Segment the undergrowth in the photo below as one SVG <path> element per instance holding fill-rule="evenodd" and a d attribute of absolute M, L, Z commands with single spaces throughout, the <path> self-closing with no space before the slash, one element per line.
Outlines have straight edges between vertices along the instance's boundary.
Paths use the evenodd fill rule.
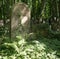
<path fill-rule="evenodd" d="M 11 42 L 8 41 L 11 41 L 7 38 L 6 37 L 3 41 L 5 42 L 1 44 L 0 45 L 0 59 L 60 59 L 60 41 L 59 41 L 56 39 L 48 39 L 41 36 L 40 35 L 30 34 L 30 35 L 25 38 L 25 39 L 21 36 L 17 36 L 14 42 L 12 38 Z"/>

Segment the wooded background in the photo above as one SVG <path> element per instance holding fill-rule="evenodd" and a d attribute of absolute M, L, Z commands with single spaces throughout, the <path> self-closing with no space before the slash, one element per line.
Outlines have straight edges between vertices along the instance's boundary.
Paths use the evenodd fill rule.
<path fill-rule="evenodd" d="M 10 34 L 11 33 L 11 11 L 13 4 L 17 3 L 17 2 L 23 2 L 26 3 L 29 7 L 31 11 L 31 20 L 30 23 L 31 23 L 31 29 L 30 30 L 35 32 L 38 29 L 41 30 L 39 29 L 42 26 L 43 29 L 44 29 L 44 25 L 46 25 L 46 26 L 49 25 L 48 27 L 49 27 L 49 29 L 51 29 L 51 31 L 52 33 L 60 32 L 60 0 L 0 0 L 0 24 L 3 22 L 3 24 L 2 25 L 0 25 L 0 35 L 3 35 L 4 36 L 4 35 L 10 36 L 11 34 Z M 39 28 L 36 27 L 35 29 L 34 25 L 37 26 L 37 25 L 34 24 L 39 24 L 38 26 L 39 26 Z M 47 24 L 47 23 L 49 23 Z M 8 21 L 7 20 L 8 20 Z M 43 24 L 42 23 L 43 23 Z M 44 24 L 45 23 L 45 24 Z M 41 25 L 42 24 L 42 25 Z M 41 32 L 41 31 L 40 31 Z M 44 35 L 45 35 L 45 34 Z"/>

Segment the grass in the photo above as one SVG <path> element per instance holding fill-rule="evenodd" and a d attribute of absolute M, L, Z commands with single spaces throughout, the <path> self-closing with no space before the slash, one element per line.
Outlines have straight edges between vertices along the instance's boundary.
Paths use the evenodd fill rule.
<path fill-rule="evenodd" d="M 60 59 L 60 41 L 57 39 L 50 39 L 43 37 L 39 35 L 32 34 L 28 36 L 27 36 L 25 40 L 23 37 L 19 36 L 18 35 L 15 41 L 12 40 L 12 42 L 9 42 L 9 39 L 5 39 L 3 44 L 0 45 L 0 59 Z M 8 41 L 8 42 L 7 43 L 7 41 Z"/>

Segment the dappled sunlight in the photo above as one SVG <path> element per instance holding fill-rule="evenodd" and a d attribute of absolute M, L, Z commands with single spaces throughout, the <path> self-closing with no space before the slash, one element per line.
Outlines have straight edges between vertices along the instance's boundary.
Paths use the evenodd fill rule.
<path fill-rule="evenodd" d="M 25 59 L 29 58 L 28 59 L 30 58 L 31 59 L 43 59 L 41 58 L 45 59 L 49 58 L 47 59 L 55 59 L 60 57 L 58 57 L 59 55 L 59 49 L 60 51 L 59 47 L 60 43 L 59 45 L 60 42 L 56 39 L 53 39 L 53 40 L 45 38 L 41 36 L 40 35 L 33 32 L 30 33 L 26 35 L 26 37 L 21 36 L 23 35 L 16 36 L 16 41 L 12 40 L 14 42 L 8 42 L 4 43 L 1 47 L 0 45 L 0 54 L 4 53 L 5 54 L 9 56 L 9 58 L 19 58 L 23 57 L 23 59 L 27 58 Z M 6 49 L 1 48 L 2 46 Z M 11 55 L 10 52 L 13 52 Z M 5 55 L 4 58 L 7 58 Z M 10 50 L 9 51 L 9 49 L 10 49 Z M 2 51 L 3 51 L 3 52 L 2 53 Z M 8 52 L 5 52 L 6 51 Z"/>
<path fill-rule="evenodd" d="M 49 1 L 51 0 L 1 0 L 0 3 L 0 59 L 60 59 L 60 6 L 59 8 L 60 4 L 59 5 L 60 1 L 60 0 L 57 1 L 57 0 L 54 1 L 54 0 Z"/>
<path fill-rule="evenodd" d="M 29 35 L 32 35 L 33 36 L 33 38 L 32 38 L 33 40 L 30 40 L 31 36 L 30 37 L 25 38 L 22 36 L 19 35 L 19 36 L 16 36 L 16 39 L 17 41 L 14 41 L 12 43 L 4 43 L 4 47 L 6 47 L 7 49 L 10 49 L 9 51 L 12 50 L 12 51 L 15 51 L 13 52 L 14 53 L 9 55 L 9 52 L 6 52 L 9 55 L 9 58 L 20 58 L 23 57 L 23 59 L 25 59 L 26 58 L 27 59 L 28 58 L 29 59 L 30 58 L 30 59 L 42 59 L 43 58 L 43 59 L 47 59 L 48 58 L 48 59 L 55 59 L 58 58 L 56 54 L 57 54 L 57 50 L 55 49 L 56 47 L 53 46 L 53 44 L 52 45 L 54 49 L 52 49 L 52 47 L 50 46 L 51 42 L 53 42 L 54 43 L 54 41 L 49 41 L 50 40 L 45 38 L 43 40 L 41 36 L 39 39 L 38 38 L 36 39 L 34 38 L 35 36 L 33 36 L 33 33 L 30 33 Z M 2 49 L 3 51 L 6 51 Z M 0 54 L 3 53 L 1 52 Z M 57 40 L 56 42 L 58 42 Z M 5 55 L 4 57 L 6 57 Z M 8 48 L 8 47 L 10 47 Z M 34 35 L 35 35 L 35 34 Z M 11 48 L 11 49 L 10 48 Z M 55 50 L 54 50 L 55 49 Z M 4 53 L 4 52 L 3 52 Z"/>
<path fill-rule="evenodd" d="M 28 58 L 38 58 L 39 59 L 39 58 L 43 58 L 44 57 L 45 58 L 55 59 L 56 58 L 56 53 L 58 52 L 55 50 L 52 49 L 51 47 L 48 47 L 49 44 L 49 42 L 47 42 L 48 43 L 48 45 L 45 43 L 46 42 L 46 39 L 43 41 L 43 39 L 40 38 L 40 40 L 26 41 L 26 39 L 25 40 L 22 39 L 22 41 L 19 42 L 24 42 L 25 41 L 25 43 L 23 43 L 23 46 L 22 46 L 22 43 L 20 44 L 22 49 L 23 48 L 20 53 L 20 55 L 22 55 L 27 58 L 28 57 Z M 31 35 L 32 33 L 30 33 Z M 42 41 L 39 41 L 42 40 Z M 29 39 L 29 38 L 28 39 Z M 48 40 L 48 39 L 47 39 Z M 45 41 L 45 42 L 44 41 Z M 23 47 L 24 47 L 24 48 Z"/>

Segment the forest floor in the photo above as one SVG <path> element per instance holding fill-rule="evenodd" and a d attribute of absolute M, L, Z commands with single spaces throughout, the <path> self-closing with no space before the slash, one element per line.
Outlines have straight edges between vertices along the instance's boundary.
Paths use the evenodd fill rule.
<path fill-rule="evenodd" d="M 17 36 L 15 41 L 11 40 L 13 41 L 11 43 L 8 38 L 5 39 L 4 41 L 3 39 L 4 43 L 0 44 L 0 59 L 60 59 L 60 41 L 57 39 L 50 39 L 43 37 L 39 35 L 35 36 L 36 35 L 32 35 L 28 36 L 25 40 L 23 37 L 19 36 Z"/>

